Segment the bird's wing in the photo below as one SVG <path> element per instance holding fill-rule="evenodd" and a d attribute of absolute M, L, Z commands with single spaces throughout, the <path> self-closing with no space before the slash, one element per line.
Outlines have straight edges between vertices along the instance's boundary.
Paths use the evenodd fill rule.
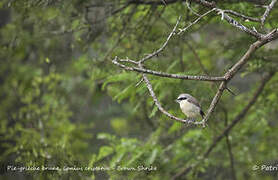
<path fill-rule="evenodd" d="M 193 97 L 189 98 L 191 99 L 187 99 L 187 101 L 195 105 L 200 108 L 201 108 L 201 107 L 197 100 Z"/>

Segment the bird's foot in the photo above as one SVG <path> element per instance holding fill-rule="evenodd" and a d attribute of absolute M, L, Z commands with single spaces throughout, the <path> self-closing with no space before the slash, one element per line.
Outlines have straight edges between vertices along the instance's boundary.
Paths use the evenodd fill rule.
<path fill-rule="evenodd" d="M 190 117 L 187 119 L 191 122 L 196 122 L 196 119 L 191 117 Z"/>

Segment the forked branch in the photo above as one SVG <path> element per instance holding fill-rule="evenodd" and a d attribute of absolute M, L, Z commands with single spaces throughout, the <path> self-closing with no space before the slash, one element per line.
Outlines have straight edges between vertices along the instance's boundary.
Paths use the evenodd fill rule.
<path fill-rule="evenodd" d="M 116 65 L 126 70 L 138 72 L 143 74 L 143 79 L 146 85 L 153 100 L 160 111 L 172 119 L 176 120 L 180 122 L 192 124 L 201 124 L 205 126 L 210 116 L 213 112 L 217 105 L 225 89 L 227 84 L 235 75 L 248 61 L 257 49 L 269 42 L 274 40 L 278 38 L 278 30 L 276 29 L 265 35 L 261 34 L 254 30 L 252 30 L 239 23 L 225 13 L 230 13 L 235 15 L 235 13 L 231 13 L 232 11 L 223 10 L 216 7 L 215 3 L 202 0 L 203 1 L 195 0 L 195 2 L 212 9 L 208 11 L 184 28 L 179 29 L 179 34 L 185 31 L 190 27 L 195 24 L 201 19 L 209 14 L 214 11 L 221 15 L 221 19 L 227 20 L 230 24 L 247 33 L 252 36 L 256 37 L 257 41 L 251 45 L 244 55 L 241 57 L 239 61 L 232 66 L 224 75 L 219 77 L 203 76 L 182 75 L 178 74 L 171 74 L 163 72 L 155 71 L 148 69 L 144 68 L 143 63 L 148 60 L 157 55 L 164 50 L 167 45 L 172 37 L 176 34 L 176 30 L 180 21 L 181 17 L 179 17 L 174 27 L 161 47 L 150 54 L 137 61 L 128 59 L 119 59 L 115 57 L 112 62 Z M 218 88 L 218 90 L 211 102 L 206 114 L 202 121 L 198 123 L 176 117 L 167 112 L 161 105 L 156 96 L 154 92 L 151 84 L 146 75 L 149 74 L 161 77 L 181 79 L 188 80 L 211 81 L 217 81 L 221 82 Z M 277 1 L 273 1 L 269 6 L 267 11 L 264 16 L 266 18 L 276 2 Z M 133 66 L 128 66 L 122 63 L 130 63 L 135 65 Z"/>

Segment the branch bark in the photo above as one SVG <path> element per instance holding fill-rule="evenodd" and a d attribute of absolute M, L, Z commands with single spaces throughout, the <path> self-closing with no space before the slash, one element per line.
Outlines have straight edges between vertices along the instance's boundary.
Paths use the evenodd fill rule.
<path fill-rule="evenodd" d="M 124 69 L 129 71 L 133 71 L 142 73 L 154 75 L 162 77 L 171 78 L 179 79 L 190 80 L 208 81 L 223 81 L 226 79 L 223 77 L 219 77 L 201 76 L 196 76 L 186 75 L 172 74 L 156 71 L 151 70 L 143 68 L 135 67 L 130 67 L 122 64 L 118 62 L 117 58 L 116 56 L 112 62 L 112 63 Z M 126 62 L 130 61 L 126 59 L 125 62 Z M 129 62 L 132 63 L 132 61 Z"/>
<path fill-rule="evenodd" d="M 263 15 L 261 19 L 261 25 L 263 26 L 265 22 L 265 21 L 269 14 L 272 9 L 277 1 L 278 0 L 272 0 L 270 4 L 266 7 L 266 10 Z"/>
<path fill-rule="evenodd" d="M 228 13 L 235 16 L 242 18 L 243 20 L 247 20 L 256 22 L 260 22 L 260 19 L 258 18 L 256 18 L 244 15 L 232 10 L 224 10 L 225 13 Z"/>
<path fill-rule="evenodd" d="M 221 97 L 225 89 L 227 89 L 226 85 L 234 76 L 246 63 L 250 58 L 251 56 L 258 48 L 271 41 L 278 38 L 278 29 L 275 29 L 269 33 L 265 35 L 259 33 L 253 30 L 250 30 L 227 15 L 225 14 L 224 10 L 216 8 L 215 2 L 210 2 L 203 0 L 194 0 L 198 3 L 212 9 L 196 19 L 193 23 L 189 24 L 186 28 L 180 30 L 179 34 L 184 31 L 189 27 L 196 23 L 203 17 L 213 11 L 216 11 L 222 15 L 222 19 L 226 19 L 229 23 L 243 31 L 257 38 L 258 39 L 255 43 L 251 44 L 249 48 L 245 54 L 241 58 L 232 68 L 227 71 L 223 77 L 196 76 L 184 75 L 174 74 L 170 74 L 162 72 L 155 71 L 143 68 L 143 63 L 147 60 L 157 55 L 164 50 L 172 36 L 174 35 L 181 18 L 179 17 L 173 29 L 163 44 L 159 49 L 137 61 L 126 59 L 121 59 L 118 61 L 117 57 L 114 58 L 113 63 L 118 66 L 126 70 L 139 72 L 143 74 L 143 78 L 159 110 L 171 118 L 181 122 L 186 122 L 179 118 L 173 116 L 163 109 L 156 97 L 152 89 L 152 87 L 145 74 L 149 74 L 158 76 L 162 77 L 182 79 L 189 80 L 212 81 L 222 81 L 219 86 L 218 90 L 213 99 L 207 112 L 205 116 L 201 122 L 204 128 L 210 116 L 213 112 Z M 133 63 L 139 67 L 130 67 L 118 62 L 122 62 Z M 156 1 L 161 3 L 163 1 Z"/>
<path fill-rule="evenodd" d="M 257 100 L 257 99 L 262 92 L 267 82 L 272 78 L 275 73 L 274 72 L 270 72 L 262 79 L 261 84 L 257 90 L 254 94 L 252 99 L 249 102 L 245 108 L 241 111 L 227 128 L 225 128 L 221 135 L 218 136 L 213 143 L 209 148 L 204 155 L 205 158 L 209 155 L 212 150 L 216 145 L 225 135 L 229 133 L 232 128 L 241 120 L 244 118 L 250 108 L 254 105 Z"/>
<path fill-rule="evenodd" d="M 248 61 L 253 53 L 260 47 L 273 40 L 278 38 L 278 30 L 276 29 L 273 30 L 273 31 L 266 35 L 261 39 L 250 45 L 249 49 L 247 51 L 236 64 L 234 64 L 232 68 L 228 70 L 224 76 L 226 80 L 221 83 L 216 94 L 213 99 L 209 108 L 203 120 L 203 125 L 204 127 L 209 117 L 214 110 L 225 89 L 226 89 L 226 85 L 235 75 Z"/>
<path fill-rule="evenodd" d="M 181 75 L 175 74 L 170 74 L 162 72 L 153 71 L 148 69 L 143 68 L 141 64 L 142 61 L 134 61 L 127 59 L 122 61 L 133 63 L 138 65 L 138 67 L 131 67 L 120 64 L 117 60 L 117 56 L 112 62 L 116 65 L 130 71 L 135 71 L 146 74 L 146 73 L 163 77 L 183 79 L 190 80 L 213 81 L 222 81 L 219 87 L 217 92 L 214 97 L 207 112 L 205 116 L 201 122 L 204 128 L 210 116 L 213 112 L 221 97 L 223 93 L 226 88 L 226 85 L 234 76 L 246 63 L 250 58 L 251 56 L 258 48 L 271 41 L 278 38 L 278 30 L 274 29 L 273 31 L 266 35 L 262 36 L 262 38 L 254 43 L 250 45 L 249 49 L 247 51 L 235 65 L 230 69 L 226 73 L 223 77 L 196 76 Z M 156 95 L 152 96 L 157 106 L 160 110 L 162 112 L 172 119 L 174 119 L 181 122 L 185 122 L 184 120 L 173 116 L 163 109 L 155 96 Z M 154 93 L 152 90 L 151 85 L 146 76 L 145 75 L 144 81 L 145 81 L 150 92 Z M 167 43 L 164 44 L 162 49 L 166 47 Z M 186 123 L 191 123 L 187 120 Z M 155 52 L 150 55 L 156 54 Z M 176 28 L 177 24 L 176 24 L 174 29 Z M 166 41 L 168 43 L 168 37 Z M 154 51 L 157 52 L 159 51 Z"/>
<path fill-rule="evenodd" d="M 217 8 L 218 13 L 222 15 L 221 19 L 225 19 L 228 23 L 240 30 L 247 33 L 252 36 L 255 37 L 257 38 L 255 39 L 261 39 L 263 35 L 254 30 L 252 30 L 248 28 L 242 24 L 238 22 L 237 21 L 226 14 L 225 15 L 225 11 Z"/>

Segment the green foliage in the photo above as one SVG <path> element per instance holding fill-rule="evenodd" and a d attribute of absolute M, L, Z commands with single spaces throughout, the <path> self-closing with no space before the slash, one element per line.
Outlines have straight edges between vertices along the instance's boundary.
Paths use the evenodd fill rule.
<path fill-rule="evenodd" d="M 277 71 L 277 43 L 273 42 L 259 49 L 242 70 L 227 86 L 236 92 L 236 97 L 225 91 L 205 129 L 198 127 L 188 127 L 183 124 L 173 121 L 159 111 L 148 91 L 140 73 L 127 71 L 113 65 L 111 61 L 115 56 L 137 60 L 161 47 L 179 17 L 183 16 L 178 28 L 183 28 L 198 18 L 182 1 L 163 6 L 139 5 L 131 4 L 124 8 L 125 1 L 84 1 L 76 0 L 72 1 L 36 0 L 14 1 L 5 0 L 0 2 L 0 12 L 6 13 L 0 23 L 0 158 L 1 165 L 47 167 L 105 167 L 111 170 L 99 171 L 25 171 L 19 175 L 15 172 L 4 169 L 0 179 L 8 179 L 12 177 L 30 179 L 170 179 L 181 170 L 193 164 L 198 164 L 188 175 L 187 179 L 226 179 L 231 176 L 231 159 L 225 138 L 218 143 L 206 159 L 200 159 L 214 140 L 243 109 L 251 98 L 259 85 L 261 77 L 268 71 Z M 173 37 L 162 52 L 145 63 L 145 68 L 158 71 L 188 75 L 203 75 L 220 76 L 242 57 L 254 39 L 233 27 L 218 16 L 212 13 L 183 33 Z M 267 85 L 255 104 L 240 123 L 235 126 L 227 137 L 230 142 L 234 161 L 236 179 L 275 179 L 275 175 L 270 172 L 263 173 L 251 170 L 254 165 L 273 164 L 273 160 L 278 156 L 277 138 L 278 78 L 277 73 Z M 217 83 L 164 78 L 147 75 L 162 106 L 170 113 L 181 118 L 186 118 L 174 101 L 180 93 L 187 92 L 198 98 L 205 112 L 217 90 Z M 266 10 L 247 1 L 216 1 L 219 8 L 233 10 L 251 17 L 260 17 Z M 274 7 L 262 29 L 260 23 L 245 21 L 237 17 L 231 16 L 248 27 L 255 28 L 260 32 L 265 33 L 278 26 L 278 11 Z M 202 15 L 208 10 L 192 1 L 190 8 Z M 135 66 L 126 62 L 126 66 Z"/>

